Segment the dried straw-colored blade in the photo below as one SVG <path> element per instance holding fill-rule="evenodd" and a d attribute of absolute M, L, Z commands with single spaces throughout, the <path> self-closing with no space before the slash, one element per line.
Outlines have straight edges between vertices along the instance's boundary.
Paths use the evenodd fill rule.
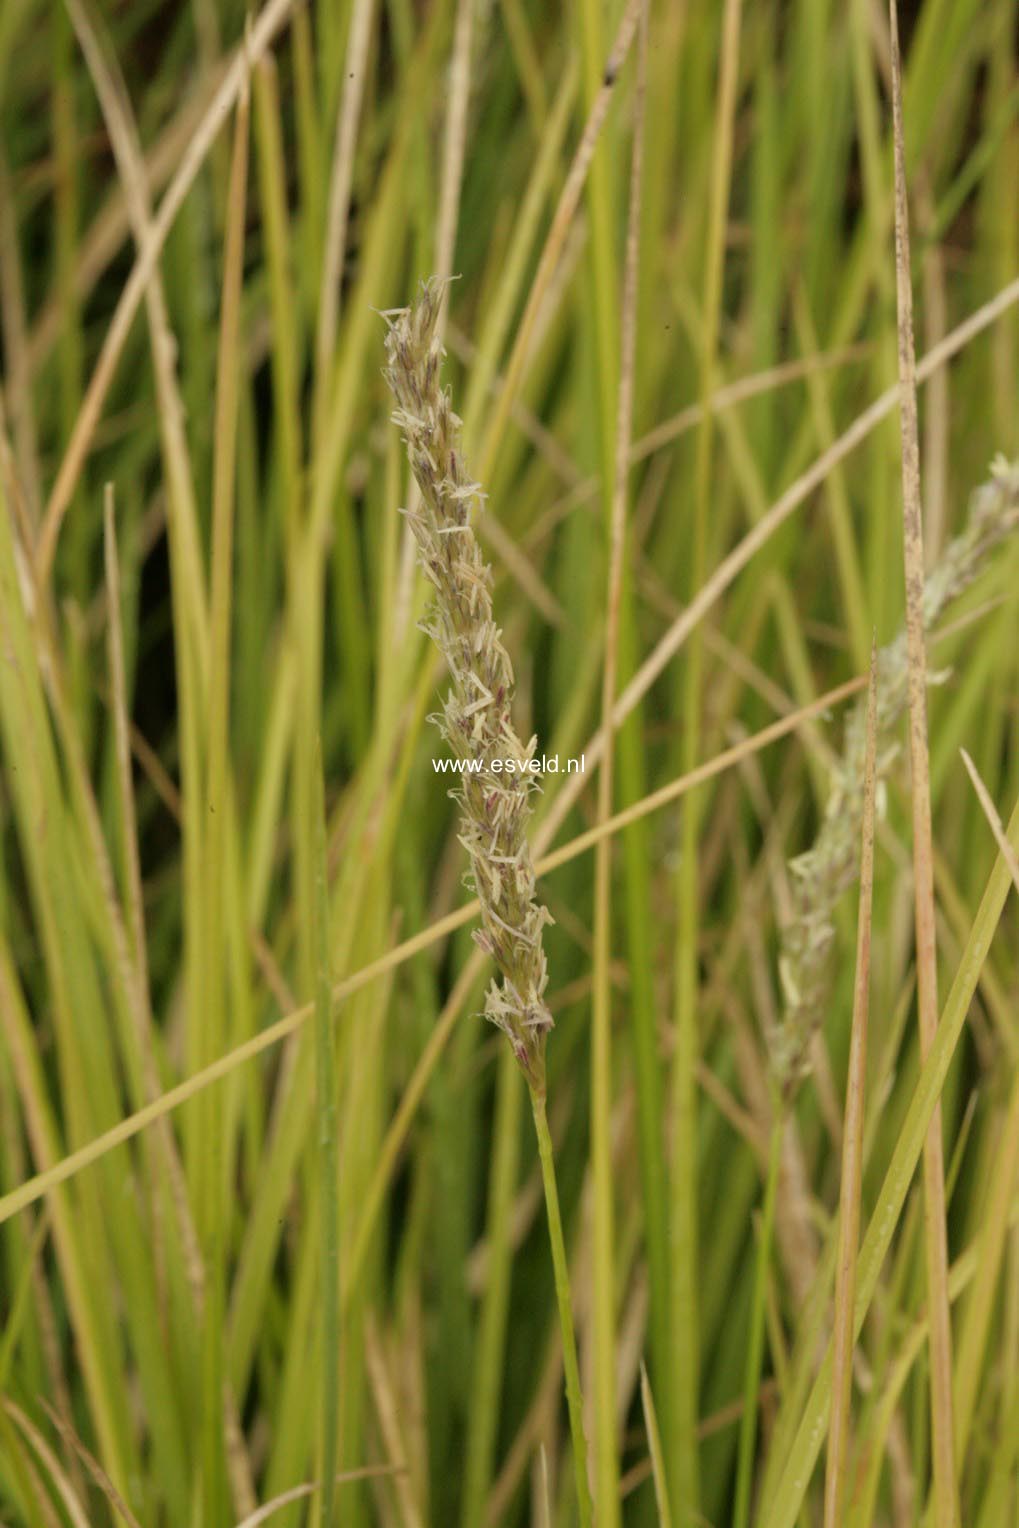
<path fill-rule="evenodd" d="M 51 1421 L 65 1442 L 85 1466 L 97 1487 L 106 1499 L 117 1518 L 128 1524 L 128 1528 L 140 1528 L 138 1521 L 102 1466 L 77 1435 L 75 1431 L 44 1397 L 40 1397 L 40 1401 Z"/>
<path fill-rule="evenodd" d="M 292 10 L 295 0 L 269 0 L 232 56 L 215 92 L 181 155 L 176 171 L 155 214 L 147 241 L 141 246 L 110 323 L 45 510 L 42 529 L 35 555 L 40 585 L 45 586 L 51 572 L 61 526 L 79 480 L 134 317 L 156 269 L 161 251 L 178 213 L 213 144 L 224 121 L 240 95 L 257 60 L 263 55 Z"/>
<path fill-rule="evenodd" d="M 65 1518 L 58 1514 L 49 1494 L 50 1489 L 59 1499 L 71 1528 L 90 1528 L 79 1494 L 52 1447 L 26 1412 L 6 1395 L 0 1403 L 0 1426 L 3 1432 L 6 1457 L 22 1452 L 17 1433 L 22 1435 L 28 1447 L 20 1459 L 23 1488 L 38 1513 L 37 1520 L 48 1528 L 58 1528 Z"/>
<path fill-rule="evenodd" d="M 540 1520 L 541 1528 L 552 1528 L 553 1522 L 549 1486 L 547 1453 L 545 1448 L 542 1444 L 539 1450 L 538 1468 L 540 1477 L 540 1503 L 541 1515 Z"/>
<path fill-rule="evenodd" d="M 833 1383 L 825 1489 L 825 1528 L 840 1528 L 845 1507 L 849 1441 L 857 1259 L 859 1242 L 870 971 L 875 811 L 877 724 L 877 644 L 872 651 L 867 707 L 867 739 L 854 1003 L 844 1121 L 833 1345 Z"/>
<path fill-rule="evenodd" d="M 1004 827 L 983 781 L 969 753 L 963 748 L 960 752 L 981 806 L 990 826 L 999 850 L 1017 889 L 1019 892 L 1019 861 L 1005 833 Z"/>
<path fill-rule="evenodd" d="M 938 1024 L 937 965 L 926 689 L 927 682 L 923 608 L 924 562 L 907 196 L 905 175 L 901 69 L 895 0 L 889 0 L 895 180 L 895 225 L 900 427 L 901 431 L 907 640 L 909 668 L 909 734 L 912 783 L 914 896 L 921 1056 L 926 1059 L 933 1044 Z M 925 1234 L 930 1331 L 930 1379 L 935 1519 L 938 1528 L 954 1528 L 958 1521 L 952 1417 L 952 1368 L 943 1149 L 940 1099 L 931 1118 L 924 1150 Z"/>
<path fill-rule="evenodd" d="M 204 595 L 204 579 L 193 471 L 184 423 L 185 412 L 176 371 L 177 344 L 172 327 L 165 287 L 157 264 L 150 273 L 144 292 L 150 337 L 160 433 L 168 493 L 167 513 L 178 539 L 194 632 L 198 639 L 196 653 L 202 674 L 206 661 L 208 615 Z M 158 241 L 138 130 L 130 107 L 128 93 L 112 52 L 105 47 L 105 33 L 89 0 L 68 0 L 68 12 L 95 88 L 125 194 L 129 220 L 140 258 Z M 45 584 L 51 550 L 46 536 L 51 524 L 49 508 L 38 550 L 37 567 L 40 586 Z"/>
<path fill-rule="evenodd" d="M 671 1528 L 672 1522 L 660 1432 L 650 1383 L 645 1364 L 640 1362 L 640 1386 L 642 1406 L 647 1434 L 659 1528 Z"/>
<path fill-rule="evenodd" d="M 317 1481 L 292 1487 L 264 1503 L 239 1523 L 236 1528 L 257 1528 L 287 1506 L 316 1494 L 320 1490 Z M 363 1481 L 392 1477 L 399 1472 L 389 1465 L 375 1466 L 365 1466 L 339 1473 L 335 1477 L 335 1484 L 342 1485 Z"/>
<path fill-rule="evenodd" d="M 384 1343 L 374 1320 L 369 1319 L 365 1332 L 366 1367 L 376 1411 L 383 1447 L 389 1458 L 401 1521 L 405 1528 L 423 1528 L 424 1520 L 420 1505 L 415 1498 L 413 1484 L 403 1458 L 406 1452 L 402 1420 L 390 1366 Z"/>

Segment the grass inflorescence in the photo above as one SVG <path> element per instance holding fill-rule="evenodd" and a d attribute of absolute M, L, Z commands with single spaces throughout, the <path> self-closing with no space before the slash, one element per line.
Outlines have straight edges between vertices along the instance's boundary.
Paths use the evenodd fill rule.
<path fill-rule="evenodd" d="M 772 1035 L 772 1063 L 784 1091 L 796 1086 L 809 1064 L 810 1041 L 822 1019 L 829 990 L 835 909 L 857 873 L 866 779 L 866 704 L 861 701 L 852 708 L 846 720 L 842 752 L 834 767 L 822 825 L 814 844 L 791 861 L 793 911 L 783 936 L 780 965 L 785 1001 L 781 1022 Z M 965 529 L 951 541 L 923 584 L 922 608 L 924 628 L 931 633 L 949 605 L 971 585 L 984 568 L 991 553 L 1019 527 L 1019 465 L 999 457 L 993 462 L 989 479 L 971 494 Z M 877 653 L 877 780 L 884 780 L 901 750 L 896 731 L 909 701 L 906 630 Z M 948 677 L 934 672 L 928 682 Z"/>
<path fill-rule="evenodd" d="M 389 314 L 386 379 L 399 405 L 393 419 L 403 434 L 413 475 L 421 494 L 418 507 L 405 511 L 417 546 L 419 562 L 435 594 L 423 627 L 444 657 L 453 684 L 437 722 L 455 757 L 481 766 L 463 774 L 462 788 L 452 793 L 463 809 L 459 836 L 470 860 L 472 885 L 480 903 L 483 927 L 474 937 L 480 949 L 493 958 L 503 980 L 491 984 L 486 997 L 486 1014 L 508 1037 L 517 1059 L 533 1086 L 545 1088 L 545 1039 L 554 1024 L 544 996 L 549 976 L 541 933 L 551 914 L 537 901 L 528 835 L 536 774 L 525 767 L 535 755 L 536 735 L 525 748 L 518 739 L 511 716 L 514 681 L 512 665 L 493 615 L 490 569 L 485 565 L 471 516 L 481 491 L 467 473 L 461 441 L 461 423 L 439 378 L 443 351 L 436 331 L 444 285 L 435 279 L 424 285 L 415 306 Z"/>

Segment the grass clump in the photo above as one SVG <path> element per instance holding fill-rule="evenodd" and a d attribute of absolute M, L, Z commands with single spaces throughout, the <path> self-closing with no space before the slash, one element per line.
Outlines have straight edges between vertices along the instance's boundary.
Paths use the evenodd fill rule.
<path fill-rule="evenodd" d="M 1019 430 L 1019 76 L 1009 0 L 923 0 L 902 13 L 901 112 L 893 110 L 893 18 L 879 7 L 790 0 L 764 6 L 373 0 L 200 0 L 0 2 L 0 1522 L 13 1528 L 431 1527 L 822 1528 L 1013 1524 L 1019 1504 L 1019 1088 L 1015 969 L 1019 647 L 1015 641 Z M 874 632 L 877 838 L 865 813 L 863 685 Z M 530 733 L 585 772 L 532 775 Z M 913 675 L 910 769 L 894 754 Z M 907 409 L 907 491 L 894 415 Z M 942 682 L 917 687 L 928 645 Z"/>

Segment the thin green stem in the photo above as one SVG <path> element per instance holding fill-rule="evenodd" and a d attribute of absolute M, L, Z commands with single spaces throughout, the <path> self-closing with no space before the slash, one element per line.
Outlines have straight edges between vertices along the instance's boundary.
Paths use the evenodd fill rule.
<path fill-rule="evenodd" d="M 588 1484 L 587 1447 L 583 1427 L 583 1412 L 568 1263 L 563 1233 L 551 1140 L 546 1113 L 544 1091 L 531 1083 L 530 1094 L 538 1146 L 553 1262 L 556 1294 L 560 1321 L 565 1379 L 578 1506 L 581 1528 L 593 1528 L 593 1508 Z"/>
<path fill-rule="evenodd" d="M 489 1211 L 487 1229 L 488 1275 L 478 1330 L 468 1426 L 461 1519 L 464 1528 L 471 1528 L 484 1517 L 485 1499 L 490 1486 L 492 1458 L 499 1417 L 511 1275 L 511 1219 L 518 1172 L 520 1132 L 521 1072 L 509 1047 L 504 1047 L 499 1063 L 493 1135 L 492 1165 L 489 1181 Z"/>
<path fill-rule="evenodd" d="M 785 1110 L 778 1106 L 775 1111 L 770 1141 L 769 1158 L 755 1275 L 744 1385 L 744 1397 L 738 1447 L 735 1507 L 732 1522 L 733 1528 L 749 1528 L 761 1368 L 763 1359 L 767 1282 L 772 1243 L 778 1180 L 780 1175 L 781 1145 L 785 1122 Z"/>
<path fill-rule="evenodd" d="M 316 1094 L 318 1121 L 319 1185 L 321 1208 L 322 1384 L 322 1524 L 329 1528 L 335 1523 L 335 1486 L 339 1409 L 339 1168 L 336 1117 L 336 1063 L 329 959 L 327 853 L 321 749 L 319 744 L 316 760 L 317 800 L 315 843 L 314 933 L 317 973 L 315 996 L 316 1053 Z"/>

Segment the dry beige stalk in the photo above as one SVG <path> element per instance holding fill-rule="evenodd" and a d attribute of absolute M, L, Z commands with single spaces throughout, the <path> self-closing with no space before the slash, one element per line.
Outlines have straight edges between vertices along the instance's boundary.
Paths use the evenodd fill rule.
<path fill-rule="evenodd" d="M 484 563 L 471 518 L 482 493 L 465 468 L 460 441 L 460 422 L 438 377 L 443 350 L 436 331 L 445 283 L 434 279 L 423 286 L 417 305 L 388 314 L 386 379 L 399 405 L 392 417 L 403 432 L 412 470 L 421 494 L 419 507 L 407 512 L 422 567 L 435 594 L 423 627 L 445 657 L 453 685 L 436 719 L 455 757 L 465 766 L 453 795 L 463 807 L 460 838 L 468 854 L 484 927 L 473 936 L 481 949 L 493 957 L 503 980 L 492 983 L 486 998 L 486 1015 L 505 1032 L 531 1085 L 543 1092 L 545 1039 L 553 1023 L 544 995 L 548 977 L 541 933 L 551 916 L 535 897 L 535 878 L 527 836 L 532 791 L 538 788 L 537 774 L 531 769 L 536 739 L 523 746 L 514 729 L 510 713 L 515 677 L 493 616 L 490 570 Z"/>
<path fill-rule="evenodd" d="M 923 609 L 924 561 L 915 352 L 902 99 L 902 81 L 897 12 L 899 0 L 889 0 L 895 199 L 895 235 L 900 426 L 901 437 L 913 853 L 914 910 L 920 1052 L 924 1062 L 934 1044 L 938 1021 L 937 958 L 927 700 L 927 665 Z M 948 1284 L 947 1214 L 940 1096 L 935 1103 L 923 1149 L 925 1255 L 929 1333 L 931 1436 L 934 1521 L 938 1528 L 955 1528 L 959 1521 L 958 1485 L 954 1465 L 952 1336 Z"/>

